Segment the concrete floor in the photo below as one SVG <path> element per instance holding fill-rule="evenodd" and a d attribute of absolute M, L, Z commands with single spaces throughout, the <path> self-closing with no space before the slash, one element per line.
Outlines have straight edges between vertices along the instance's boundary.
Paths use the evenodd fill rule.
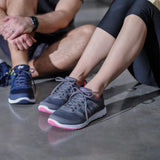
<path fill-rule="evenodd" d="M 92 123 L 87 127 L 81 130 L 75 131 L 68 131 L 52 127 L 47 122 L 48 114 L 38 112 L 37 107 L 40 101 L 49 95 L 52 89 L 57 83 L 50 79 L 36 80 L 37 92 L 36 91 L 37 102 L 33 105 L 8 105 L 8 96 L 10 87 L 4 88 L 0 88 L 0 100 L 1 104 L 0 121 L 0 159 L 3 160 L 80 160 L 160 160 L 160 124 L 159 126 L 160 119 L 160 106 L 159 108 L 160 101 L 159 90 L 156 88 L 143 85 L 139 85 L 127 71 L 126 71 L 114 81 L 110 85 L 104 92 L 105 104 L 108 111 L 108 115 Z M 103 4 L 98 2 L 93 4 L 91 0 L 89 1 L 85 1 L 85 3 L 77 17 L 76 22 L 80 24 L 87 22 L 86 18 L 88 18 L 92 24 L 96 24 L 103 15 L 107 7 Z M 97 70 L 96 68 L 88 78 L 88 80 L 93 77 Z M 82 16 L 87 13 L 87 17 Z M 94 17 L 96 18 L 94 22 Z"/>

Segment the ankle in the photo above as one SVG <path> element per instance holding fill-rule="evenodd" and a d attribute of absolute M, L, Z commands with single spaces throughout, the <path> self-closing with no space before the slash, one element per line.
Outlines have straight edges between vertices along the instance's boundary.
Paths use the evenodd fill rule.
<path fill-rule="evenodd" d="M 84 86 L 85 84 L 84 85 L 85 81 L 80 81 L 76 80 L 76 84 L 79 86 Z"/>
<path fill-rule="evenodd" d="M 86 77 L 85 75 L 87 75 L 83 72 L 79 72 L 81 73 L 76 72 L 72 72 L 70 75 L 70 77 L 74 78 L 79 86 L 85 85 L 84 84 Z M 78 74 L 77 75 L 77 73 L 78 73 Z"/>
<path fill-rule="evenodd" d="M 85 80 L 80 80 L 72 76 L 68 76 L 76 80 L 76 84 L 79 86 L 84 86 Z"/>
<path fill-rule="evenodd" d="M 103 93 L 103 91 L 99 89 L 95 89 L 90 87 L 86 85 L 85 88 L 89 89 L 93 94 L 93 97 L 96 99 L 100 99 Z"/>
<path fill-rule="evenodd" d="M 19 66 L 28 66 L 28 64 L 24 63 L 18 63 L 20 64 L 16 64 L 12 65 L 12 69 Z"/>
<path fill-rule="evenodd" d="M 30 61 L 29 60 L 28 65 L 31 67 L 29 68 L 34 70 L 34 72 L 31 72 L 33 78 L 35 78 L 41 76 L 37 70 L 36 69 L 35 64 L 34 66 L 35 60 L 36 59 L 34 59 Z"/>
<path fill-rule="evenodd" d="M 93 97 L 96 99 L 100 99 L 102 95 L 102 94 L 95 92 L 97 93 L 93 92 L 94 97 L 93 95 Z"/>

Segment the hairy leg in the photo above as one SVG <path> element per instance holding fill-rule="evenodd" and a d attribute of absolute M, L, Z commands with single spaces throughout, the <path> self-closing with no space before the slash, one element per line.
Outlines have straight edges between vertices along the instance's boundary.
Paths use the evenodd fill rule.
<path fill-rule="evenodd" d="M 138 16 L 134 15 L 130 15 L 125 19 L 124 24 L 115 42 L 109 53 L 107 58 L 106 58 L 104 63 L 97 74 L 96 75 L 85 87 L 93 91 L 98 98 L 103 92 L 107 85 L 113 80 L 131 64 L 140 52 L 144 44 L 147 32 L 147 28 L 144 22 Z"/>
<path fill-rule="evenodd" d="M 44 51 L 39 57 L 35 59 L 30 61 L 29 64 L 30 67 L 35 69 L 35 71 L 32 75 L 33 77 L 49 75 L 53 74 L 57 72 L 66 71 L 72 69 L 76 64 L 88 42 L 89 41 L 91 36 L 95 29 L 95 27 L 91 25 L 86 25 L 79 27 L 71 31 L 63 38 L 59 41 L 53 44 Z"/>
<path fill-rule="evenodd" d="M 16 0 L 7 0 L 7 15 L 10 16 L 18 16 L 16 15 L 23 16 L 30 16 L 35 14 L 36 13 L 37 1 L 38 0 L 26 0 L 28 1 L 24 0 L 20 0 L 22 1 Z M 20 64 L 27 64 L 28 62 L 28 50 L 22 51 L 18 50 L 14 48 L 10 45 L 9 44 L 10 54 L 11 52 L 12 67 L 13 67 Z"/>

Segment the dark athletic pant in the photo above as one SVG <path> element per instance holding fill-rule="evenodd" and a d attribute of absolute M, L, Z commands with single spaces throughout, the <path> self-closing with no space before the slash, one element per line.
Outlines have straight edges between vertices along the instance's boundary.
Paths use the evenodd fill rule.
<path fill-rule="evenodd" d="M 127 16 L 132 14 L 137 16 L 141 18 L 143 20 L 147 27 L 147 35 L 145 43 L 142 50 L 139 55 L 132 64 L 129 68 L 129 70 L 134 77 L 141 83 L 154 86 L 160 86 L 160 12 L 156 7 L 146 0 L 114 0 L 111 5 L 111 6 L 99 24 L 98 27 L 104 30 L 116 38 L 118 35 L 120 31 L 123 24 L 124 20 Z"/>

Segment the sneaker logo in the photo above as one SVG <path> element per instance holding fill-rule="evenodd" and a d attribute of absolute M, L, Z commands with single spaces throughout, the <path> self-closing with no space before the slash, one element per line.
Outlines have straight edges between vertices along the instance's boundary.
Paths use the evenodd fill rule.
<path fill-rule="evenodd" d="M 19 68 L 17 69 L 23 69 L 25 67 L 21 65 L 17 67 Z"/>

